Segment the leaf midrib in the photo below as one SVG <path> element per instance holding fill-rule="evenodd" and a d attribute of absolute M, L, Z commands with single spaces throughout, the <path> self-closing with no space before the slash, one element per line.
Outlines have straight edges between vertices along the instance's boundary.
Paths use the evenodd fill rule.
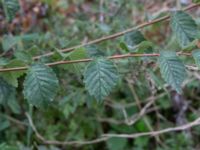
<path fill-rule="evenodd" d="M 46 100 L 44 95 L 42 94 L 43 92 L 42 87 L 39 81 L 42 81 L 38 78 L 38 74 L 36 70 L 33 70 L 33 73 L 35 77 L 38 82 L 36 82 L 39 86 L 38 87 L 40 94 L 44 101 Z M 42 91 L 42 92 L 41 93 L 41 91 Z"/>

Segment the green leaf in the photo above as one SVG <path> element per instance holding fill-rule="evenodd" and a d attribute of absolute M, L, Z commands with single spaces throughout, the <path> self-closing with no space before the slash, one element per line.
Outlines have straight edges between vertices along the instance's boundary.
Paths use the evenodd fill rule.
<path fill-rule="evenodd" d="M 81 48 L 77 49 L 70 54 L 72 55 L 69 55 L 69 59 L 72 60 L 84 59 L 88 57 L 87 56 L 86 52 L 84 48 Z M 81 69 L 85 67 L 82 66 L 82 64 L 71 64 L 71 66 L 75 72 L 75 73 L 80 75 L 81 73 Z"/>
<path fill-rule="evenodd" d="M 159 63 L 160 69 L 162 76 L 167 83 L 172 86 L 172 88 L 176 90 L 179 94 L 180 93 L 182 92 L 181 85 L 184 80 L 186 76 L 186 72 L 184 64 L 180 61 L 176 55 L 176 53 L 171 51 L 164 51 L 160 53 Z"/>
<path fill-rule="evenodd" d="M 26 78 L 24 82 L 24 95 L 27 100 L 33 105 L 38 106 L 45 106 L 49 103 L 55 98 L 58 88 L 58 80 L 56 76 L 56 75 L 51 68 L 42 64 L 38 64 L 31 66 L 28 73 Z"/>
<path fill-rule="evenodd" d="M 15 89 L 5 81 L 1 78 L 0 79 L 0 104 L 4 104 L 7 103 L 11 96 L 12 98 L 15 93 Z"/>
<path fill-rule="evenodd" d="M 103 23 L 99 23 L 101 24 L 97 24 L 101 31 L 107 33 L 108 33 L 112 30 L 111 26 L 108 26 L 110 25 Z"/>
<path fill-rule="evenodd" d="M 22 42 L 26 43 L 32 41 L 33 41 L 39 38 L 39 34 L 35 33 L 33 34 L 26 34 L 17 36 L 9 35 L 4 35 L 2 39 L 2 43 L 3 49 L 4 51 L 8 51 L 9 50 L 15 46 L 19 43 Z"/>
<path fill-rule="evenodd" d="M 111 150 L 124 150 L 126 146 L 128 141 L 126 140 L 128 139 L 120 138 L 110 138 L 107 142 L 108 149 Z"/>
<path fill-rule="evenodd" d="M 1 122 L 0 127 L 0 132 L 10 127 L 10 122 L 7 120 L 1 119 L 0 122 Z M 5 149 L 0 149 L 0 150 L 4 150 Z"/>
<path fill-rule="evenodd" d="M 0 67 L 7 65 L 9 62 L 10 61 L 6 58 L 2 57 L 0 57 Z"/>
<path fill-rule="evenodd" d="M 137 51 L 144 52 L 144 53 L 147 52 L 154 52 L 152 51 L 153 43 L 149 41 L 144 41 L 139 44 L 138 45 L 136 48 Z"/>
<path fill-rule="evenodd" d="M 35 41 L 35 40 L 39 39 L 39 34 L 37 33 L 34 33 L 30 34 L 26 34 L 19 36 L 21 40 L 23 40 L 25 42 L 31 41 Z"/>
<path fill-rule="evenodd" d="M 19 10 L 20 8 L 19 1 L 17 0 L 2 0 L 2 1 L 4 12 L 6 16 L 7 21 L 10 22 L 13 20 L 16 14 Z"/>
<path fill-rule="evenodd" d="M 71 60 L 84 59 L 87 57 L 86 53 L 84 48 L 77 48 L 79 49 L 74 49 L 76 50 L 72 52 L 69 56 L 69 57 Z"/>
<path fill-rule="evenodd" d="M 113 88 L 117 83 L 119 78 L 118 76 L 118 72 L 116 68 L 112 62 L 108 60 L 103 59 L 102 57 L 91 62 L 87 67 L 84 74 L 84 83 L 85 81 L 86 88 L 89 92 L 91 96 L 94 96 L 97 100 L 101 100 L 105 97 L 109 95 L 109 94 Z"/>
<path fill-rule="evenodd" d="M 134 141 L 134 145 L 141 148 L 142 149 L 144 149 L 146 145 L 147 147 L 150 139 L 149 137 L 138 137 L 140 138 L 136 138 Z"/>
<path fill-rule="evenodd" d="M 15 50 L 14 55 L 16 58 L 17 59 L 22 61 L 26 63 L 31 63 L 33 61 L 31 55 L 26 51 L 16 51 Z"/>
<path fill-rule="evenodd" d="M 190 15 L 182 11 L 175 11 L 177 12 L 173 12 L 171 16 L 171 26 L 172 30 L 174 33 L 181 47 L 183 48 L 185 47 L 198 37 L 197 36 L 199 31 L 198 30 L 197 25 L 193 19 Z"/>
<path fill-rule="evenodd" d="M 200 69 L 200 49 L 197 49 L 193 51 L 192 53 L 193 59 L 194 57 L 195 62 L 199 69 Z"/>
<path fill-rule="evenodd" d="M 87 58 L 87 55 L 85 49 L 82 47 L 83 48 L 79 48 L 74 51 L 70 52 L 68 56 L 65 56 L 70 60 L 76 60 L 83 59 Z M 60 65 L 60 67 L 64 67 L 62 68 L 67 69 L 78 75 L 80 75 L 82 70 L 83 69 L 85 64 L 80 64 L 81 63 L 77 64 L 73 64 L 65 65 Z M 65 55 L 67 55 L 66 53 Z"/>
<path fill-rule="evenodd" d="M 54 56 L 56 59 L 60 58 L 58 59 L 67 60 L 74 60 L 83 59 L 87 58 L 86 52 L 84 48 L 82 47 L 80 48 L 79 48 L 73 51 L 68 53 L 64 53 L 59 50 L 55 48 L 56 52 Z M 64 69 L 66 70 L 70 70 L 70 72 L 72 71 L 73 73 L 77 73 L 78 75 L 80 74 L 83 67 L 84 67 L 83 64 L 71 64 L 67 65 L 63 64 L 65 65 L 60 65 L 59 67 Z"/>
<path fill-rule="evenodd" d="M 97 57 L 101 57 L 106 55 L 95 45 L 88 45 L 90 46 L 86 46 L 86 50 L 89 57 L 95 57 L 93 58 Z"/>
<path fill-rule="evenodd" d="M 20 39 L 21 38 L 10 35 L 7 35 L 3 36 L 2 42 L 3 50 L 6 51 L 7 51 L 14 47 L 20 40 Z"/>
<path fill-rule="evenodd" d="M 129 52 L 129 50 L 125 42 L 120 42 L 119 46 L 121 46 L 119 47 L 127 52 Z"/>
<path fill-rule="evenodd" d="M 130 49 L 134 49 L 137 45 L 146 40 L 145 38 L 140 31 L 132 31 L 134 32 L 127 33 L 125 36 L 125 43 L 126 43 L 128 48 Z"/>
<path fill-rule="evenodd" d="M 20 149 L 15 146 L 11 146 L 4 143 L 1 143 L 0 146 L 0 150 L 18 150 Z"/>
<path fill-rule="evenodd" d="M 12 94 L 10 94 L 9 100 L 7 102 L 7 106 L 11 109 L 13 113 L 18 114 L 22 113 L 21 112 L 21 108 L 19 103 L 16 98 L 16 90 L 13 90 Z"/>
<path fill-rule="evenodd" d="M 67 58 L 75 51 L 67 52 L 69 53 L 64 53 L 58 49 L 56 48 L 55 47 L 55 52 L 53 56 L 54 58 L 59 59 L 66 60 L 66 58 Z"/>
<path fill-rule="evenodd" d="M 4 72 L 0 73 L 0 76 L 6 81 L 10 84 L 15 87 L 18 87 L 18 78 L 25 74 L 26 71 L 18 71 L 16 72 Z M 7 64 L 3 67 L 5 68 L 9 68 L 18 67 L 22 67 L 26 64 L 24 62 L 20 60 L 15 59 L 13 60 L 12 60 Z"/>

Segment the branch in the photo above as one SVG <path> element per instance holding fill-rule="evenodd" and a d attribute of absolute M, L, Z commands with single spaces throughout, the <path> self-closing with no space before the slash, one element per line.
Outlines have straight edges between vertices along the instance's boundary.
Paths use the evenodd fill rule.
<path fill-rule="evenodd" d="M 89 42 L 78 45 L 68 48 L 60 50 L 60 52 L 69 52 L 82 47 L 89 45 L 95 44 L 108 40 L 116 38 L 133 31 L 136 30 L 138 30 L 150 25 L 160 22 L 164 21 L 170 18 L 170 15 L 166 15 L 166 16 L 160 18 L 147 22 L 141 24 L 135 27 L 133 27 L 123 31 L 110 35 L 102 37 L 101 38 L 90 41 Z M 51 52 L 41 55 L 33 57 L 34 60 L 39 59 L 42 57 L 52 56 L 54 53 L 55 52 Z M 200 6 L 200 3 L 196 4 L 192 4 L 189 6 L 183 9 L 183 11 L 187 11 L 195 8 L 199 6 Z"/>
<path fill-rule="evenodd" d="M 28 119 L 29 123 L 33 130 L 36 135 L 36 137 L 40 140 L 45 144 L 52 145 L 77 145 L 75 146 L 86 145 L 93 144 L 103 142 L 109 139 L 114 137 L 121 138 L 136 138 L 144 136 L 154 136 L 162 134 L 171 132 L 180 131 L 186 130 L 196 126 L 200 125 L 200 117 L 195 120 L 194 121 L 184 125 L 175 127 L 168 128 L 161 130 L 149 132 L 145 132 L 132 134 L 103 134 L 101 138 L 99 138 L 89 141 L 58 141 L 54 140 L 50 141 L 51 140 L 46 140 L 37 130 L 29 114 L 27 112 L 26 115 Z"/>
<path fill-rule="evenodd" d="M 144 136 L 154 136 L 170 132 L 181 131 L 192 128 L 192 127 L 200 125 L 200 117 L 198 118 L 192 122 L 181 126 L 168 128 L 161 130 L 149 132 L 145 132 L 132 134 L 105 134 L 101 135 L 104 137 L 108 137 L 112 138 L 110 137 L 126 138 L 136 138 Z"/>
<path fill-rule="evenodd" d="M 117 102 L 113 103 L 112 101 L 108 100 L 105 101 L 105 105 L 106 105 L 112 108 L 116 109 L 129 108 L 137 105 L 136 102 L 132 102 L 127 104 L 121 103 L 115 103 Z M 162 94 L 157 95 L 159 96 L 151 96 L 146 99 L 142 101 L 140 101 L 140 104 L 143 104 L 152 100 L 153 98 L 158 99 L 166 95 L 166 93 L 162 93 Z"/>
<path fill-rule="evenodd" d="M 137 114 L 133 116 L 135 117 L 124 119 L 126 120 L 118 120 L 111 118 L 105 118 L 97 117 L 97 119 L 99 122 L 110 123 L 108 124 L 122 125 L 122 124 L 125 125 L 130 126 L 134 124 L 135 123 L 145 115 L 148 115 L 146 114 L 151 113 L 155 111 L 160 109 L 161 108 L 157 108 L 153 107 L 155 108 L 150 108 L 144 112 L 145 113 L 141 115 L 140 118 L 138 116 L 141 114 Z M 137 119 L 136 121 L 131 124 L 128 122 L 132 119 L 133 121 L 133 119 Z"/>
<path fill-rule="evenodd" d="M 127 54 L 115 55 L 107 57 L 107 59 L 121 59 L 131 57 L 156 57 L 161 55 L 159 53 L 145 54 L 137 54 L 129 53 Z M 92 58 L 87 58 L 87 59 L 71 60 L 59 61 L 45 64 L 48 66 L 53 66 L 65 64 L 71 64 L 78 63 L 89 62 L 93 60 Z M 6 68 L 0 68 L 0 72 L 18 71 L 20 71 L 28 69 L 28 66 L 24 66 L 24 67 Z M 191 53 L 187 53 L 177 52 L 177 55 L 191 56 Z"/>
<path fill-rule="evenodd" d="M 140 111 L 138 115 L 135 115 L 131 117 L 131 118 L 127 120 L 127 124 L 130 126 L 134 124 L 141 118 L 145 115 L 148 109 L 157 99 L 156 98 L 152 98 Z"/>
<path fill-rule="evenodd" d="M 105 122 L 119 125 L 122 124 L 124 124 L 130 126 L 134 124 L 145 115 L 151 112 L 160 109 L 158 108 L 149 109 L 149 108 L 152 104 L 153 103 L 157 100 L 161 98 L 166 95 L 166 93 L 162 93 L 157 96 L 152 96 L 143 101 L 140 101 L 140 106 L 141 104 L 142 103 L 147 102 L 147 104 L 145 104 L 145 105 L 138 114 L 136 114 L 131 117 L 126 117 L 128 116 L 124 117 L 127 119 L 123 120 L 117 120 L 110 118 L 104 118 L 98 117 L 97 120 L 101 122 Z M 123 109 L 129 108 L 133 106 L 137 105 L 136 102 L 131 103 L 127 104 L 126 105 L 118 103 L 119 104 L 114 104 L 114 105 L 106 103 L 105 104 L 112 108 L 116 109 L 120 109 L 125 110 Z"/>
<path fill-rule="evenodd" d="M 53 145 L 74 145 L 78 146 L 82 145 L 86 145 L 99 143 L 105 141 L 109 139 L 109 137 L 103 137 L 89 141 L 61 141 L 51 140 L 47 140 L 39 133 L 34 124 L 32 120 L 32 119 L 28 113 L 26 113 L 26 115 L 30 125 L 34 132 L 37 138 L 43 142 L 44 144 Z"/>
<path fill-rule="evenodd" d="M 0 116 L 3 117 L 9 121 L 13 123 L 17 126 L 20 128 L 18 129 L 25 130 L 25 127 L 29 125 L 28 124 L 19 120 L 16 119 L 6 114 L 1 114 L 0 112 Z"/>

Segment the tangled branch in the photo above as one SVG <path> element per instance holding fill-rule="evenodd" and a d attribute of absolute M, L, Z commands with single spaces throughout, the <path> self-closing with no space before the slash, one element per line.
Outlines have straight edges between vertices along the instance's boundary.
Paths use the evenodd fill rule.
<path fill-rule="evenodd" d="M 44 144 L 53 145 L 71 145 L 78 146 L 85 145 L 94 144 L 106 141 L 109 139 L 114 137 L 119 138 L 136 138 L 144 136 L 154 136 L 163 134 L 171 132 L 182 131 L 189 129 L 196 126 L 200 125 L 200 117 L 193 121 L 194 122 L 187 123 L 187 124 L 175 127 L 168 128 L 161 130 L 149 132 L 136 133 L 132 134 L 101 134 L 103 135 L 99 138 L 89 141 L 63 141 L 51 140 L 47 140 L 39 133 L 34 124 L 32 120 L 32 119 L 28 113 L 26 113 L 26 115 L 28 119 L 29 123 L 35 134 L 37 138 L 43 142 Z"/>
<path fill-rule="evenodd" d="M 126 138 L 136 138 L 144 136 L 154 136 L 170 132 L 181 131 L 189 129 L 195 126 L 196 126 L 200 125 L 200 117 L 198 118 L 192 122 L 191 122 L 187 124 L 175 127 L 168 128 L 161 130 L 149 132 L 145 132 L 132 134 L 105 134 L 101 135 L 104 137 L 108 137 L 112 138 L 110 137 Z"/>
<path fill-rule="evenodd" d="M 75 146 L 86 145 L 93 144 L 105 141 L 109 139 L 109 137 L 103 137 L 89 141 L 62 141 L 64 142 L 60 141 L 53 141 L 47 140 L 39 133 L 34 124 L 31 117 L 27 112 L 26 115 L 30 125 L 34 132 L 37 138 L 43 142 L 44 144 L 53 145 L 77 145 Z"/>

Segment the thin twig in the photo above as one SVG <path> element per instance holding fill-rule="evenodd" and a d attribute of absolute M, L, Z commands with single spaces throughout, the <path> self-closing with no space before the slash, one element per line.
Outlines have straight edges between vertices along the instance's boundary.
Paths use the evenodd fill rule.
<path fill-rule="evenodd" d="M 26 123 L 16 119 L 12 117 L 5 114 L 0 114 L 0 116 L 1 116 L 14 123 L 22 127 L 27 126 L 29 125 L 27 124 Z"/>
<path fill-rule="evenodd" d="M 166 16 L 160 18 L 147 22 L 141 24 L 135 27 L 133 27 L 123 31 L 110 35 L 99 38 L 79 45 L 64 49 L 60 50 L 60 52 L 69 52 L 82 47 L 89 45 L 95 44 L 108 40 L 116 38 L 133 31 L 136 30 L 141 29 L 147 26 L 160 22 L 164 21 L 170 18 L 170 15 L 166 15 Z M 39 59 L 42 57 L 46 57 L 51 56 L 55 53 L 54 52 L 51 52 L 41 55 L 33 57 L 34 60 Z M 192 4 L 189 6 L 183 9 L 183 11 L 186 11 L 197 7 L 200 6 L 200 4 L 198 3 L 196 4 Z"/>
<path fill-rule="evenodd" d="M 161 55 L 159 53 L 145 54 L 137 54 L 129 53 L 127 54 L 115 55 L 107 57 L 107 59 L 121 59 L 131 57 L 157 57 Z M 48 66 L 53 66 L 67 64 L 73 64 L 78 63 L 89 62 L 93 60 L 92 58 L 87 58 L 87 59 L 71 60 L 65 60 L 49 63 L 45 64 Z M 28 68 L 28 66 L 24 66 L 24 67 L 6 68 L 0 68 L 0 72 L 18 71 L 27 70 Z M 191 53 L 187 53 L 177 52 L 177 55 L 191 56 Z"/>
<path fill-rule="evenodd" d="M 149 132 L 145 132 L 132 134 L 105 134 L 101 135 L 104 137 L 108 137 L 112 138 L 110 137 L 126 138 L 136 138 L 144 136 L 153 136 L 162 134 L 170 132 L 179 131 L 181 131 L 186 130 L 195 126 L 196 126 L 200 125 L 200 117 L 198 118 L 192 122 L 187 124 L 175 127 L 168 128 L 161 130 Z"/>
<path fill-rule="evenodd" d="M 113 103 L 112 101 L 108 102 L 108 101 L 109 100 L 105 101 L 105 105 L 106 105 L 110 107 L 115 109 L 128 108 L 132 107 L 137 105 L 136 102 L 132 102 L 127 104 L 121 103 L 115 103 L 117 102 Z M 143 104 L 150 101 L 154 98 L 154 99 L 158 99 L 166 95 L 166 93 L 161 93 L 163 94 L 160 94 L 156 96 L 151 96 L 149 97 L 145 100 L 138 102 L 141 104 Z"/>
<path fill-rule="evenodd" d="M 151 105 L 153 104 L 156 99 L 154 98 L 152 98 L 151 101 L 150 101 L 142 108 L 137 116 L 134 116 L 128 120 L 128 124 L 129 126 L 134 124 L 136 122 L 142 117 L 146 114 L 146 112 Z"/>
<path fill-rule="evenodd" d="M 104 118 L 98 117 L 97 120 L 101 122 L 109 123 L 110 124 L 121 125 L 121 124 L 125 125 L 130 126 L 126 119 L 125 119 L 121 120 L 117 120 L 112 118 Z M 154 111 L 161 109 L 158 107 L 156 108 L 155 106 L 154 108 L 150 108 L 145 111 L 145 114 L 142 115 L 146 115 L 149 113 L 156 112 Z M 140 114 L 136 114 L 136 115 L 133 116 L 136 117 Z M 131 119 L 132 118 L 127 118 L 127 119 Z M 138 120 L 140 119 L 142 118 L 138 118 Z M 144 116 L 140 116 L 142 117 Z"/>
<path fill-rule="evenodd" d="M 149 120 L 145 117 L 147 116 L 144 116 L 146 112 L 146 109 L 151 106 L 152 102 L 151 104 L 151 100 L 144 108 L 143 110 L 142 107 L 140 103 L 140 100 L 133 85 L 130 83 L 129 79 L 127 79 L 128 85 L 134 98 L 134 100 L 135 100 L 138 107 L 140 111 L 139 115 L 131 117 L 133 118 L 127 122 L 128 125 L 132 125 L 142 117 L 143 117 L 143 119 L 149 130 L 153 132 L 154 129 L 153 128 L 149 122 Z M 158 141 L 160 143 L 161 140 L 160 140 L 159 136 L 155 136 L 156 141 Z"/>
<path fill-rule="evenodd" d="M 105 141 L 109 139 L 109 137 L 103 137 L 89 141 L 61 141 L 47 140 L 39 133 L 34 124 L 32 120 L 32 119 L 28 113 L 26 113 L 26 115 L 30 125 L 34 132 L 37 138 L 43 142 L 44 144 L 53 145 L 73 145 L 75 146 L 86 145 L 99 143 Z"/>
<path fill-rule="evenodd" d="M 129 118 L 125 115 L 123 116 L 125 116 L 125 120 L 117 120 L 110 118 L 98 118 L 98 120 L 102 122 L 106 122 L 116 124 L 125 124 L 129 126 L 134 124 L 145 115 L 146 115 L 151 112 L 154 111 L 159 110 L 159 108 L 155 108 L 149 109 L 150 106 L 157 100 L 161 98 L 167 94 L 165 93 L 163 93 L 157 96 L 152 96 L 148 98 L 145 100 L 143 101 L 148 103 L 142 108 L 138 114 L 136 114 Z M 108 105 L 111 106 L 112 108 L 119 109 L 125 110 L 123 109 L 127 108 L 137 105 L 137 104 L 135 101 L 134 103 L 126 104 L 127 105 L 121 104 L 114 104 L 118 106 L 116 106 Z M 141 102 L 139 100 L 139 102 L 141 106 Z M 125 111 L 124 113 L 126 114 Z"/>
<path fill-rule="evenodd" d="M 181 126 L 174 127 L 168 128 L 161 130 L 149 132 L 136 133 L 132 134 L 102 134 L 102 137 L 95 139 L 91 141 L 55 141 L 50 141 L 45 139 L 37 130 L 29 114 L 27 112 L 26 115 L 30 124 L 30 125 L 35 133 L 37 138 L 43 142 L 44 144 L 55 145 L 80 145 L 78 146 L 82 145 L 93 144 L 106 141 L 107 140 L 110 138 L 114 137 L 123 138 L 136 138 L 144 136 L 153 136 L 168 133 L 170 132 L 181 131 L 200 125 L 200 117 L 195 120 L 194 121 Z"/>

